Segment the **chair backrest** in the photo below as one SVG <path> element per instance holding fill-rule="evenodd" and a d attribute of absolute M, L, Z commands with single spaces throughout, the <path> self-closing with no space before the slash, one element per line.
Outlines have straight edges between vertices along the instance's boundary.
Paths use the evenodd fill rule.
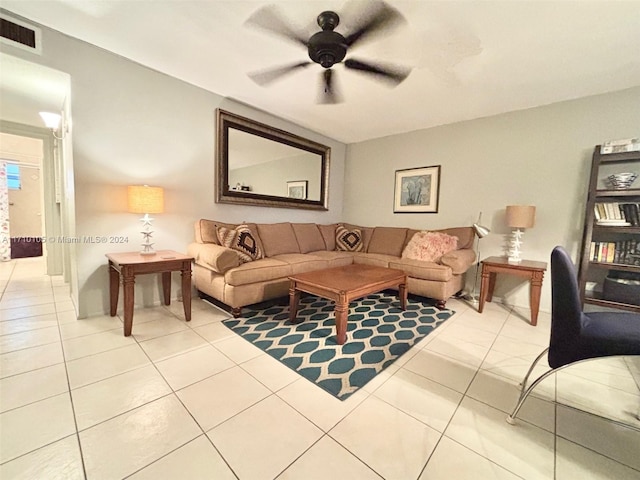
<path fill-rule="evenodd" d="M 558 245 L 551 253 L 552 303 L 551 335 L 548 358 L 550 366 L 554 368 L 573 361 L 573 351 L 572 346 L 580 333 L 583 315 L 575 267 L 565 249 Z"/>

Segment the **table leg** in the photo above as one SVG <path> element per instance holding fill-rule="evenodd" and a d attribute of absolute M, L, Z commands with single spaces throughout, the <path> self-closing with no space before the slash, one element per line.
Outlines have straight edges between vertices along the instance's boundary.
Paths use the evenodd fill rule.
<path fill-rule="evenodd" d="M 533 272 L 532 277 L 530 281 L 530 298 L 531 320 L 531 325 L 536 327 L 538 317 L 539 309 L 539 305 L 541 293 L 541 289 L 543 278 L 544 272 L 537 271 Z"/>
<path fill-rule="evenodd" d="M 191 320 L 191 275 L 192 277 L 191 268 L 191 262 L 189 261 L 186 266 L 184 266 L 181 272 L 182 293 L 183 305 L 185 316 L 187 322 Z"/>
<path fill-rule="evenodd" d="M 164 302 L 165 305 L 170 305 L 171 289 L 171 272 L 162 272 L 161 277 L 162 275 L 162 283 Z"/>
<path fill-rule="evenodd" d="M 133 318 L 134 296 L 134 292 L 135 276 L 132 271 L 131 267 L 125 265 L 122 269 L 123 280 L 124 300 L 124 336 L 131 336 Z"/>
<path fill-rule="evenodd" d="M 117 307 L 119 292 L 120 275 L 110 261 L 108 268 L 109 270 L 109 277 L 110 299 L 110 316 L 115 316 L 117 312 Z"/>
<path fill-rule="evenodd" d="M 482 267 L 481 284 L 479 298 L 478 313 L 482 313 L 483 311 L 485 300 L 489 286 L 489 272 L 485 270 L 485 266 Z"/>
<path fill-rule="evenodd" d="M 497 273 L 495 272 L 490 272 L 489 275 L 489 279 L 487 292 L 487 296 L 486 300 L 489 302 L 493 301 L 492 300 L 495 288 Z"/>
<path fill-rule="evenodd" d="M 336 327 L 336 340 L 339 345 L 343 345 L 346 341 L 347 321 L 349 306 L 347 299 L 342 297 L 336 302 L 334 312 Z"/>
<path fill-rule="evenodd" d="M 290 303 L 289 307 L 290 311 L 289 317 L 291 323 L 298 323 L 296 319 L 297 315 L 298 306 L 300 295 L 300 291 L 296 289 L 296 284 L 292 281 L 290 285 L 289 295 L 290 299 Z"/>
<path fill-rule="evenodd" d="M 406 279 L 405 277 L 405 282 L 400 284 L 399 287 L 399 296 L 401 307 L 402 310 L 406 310 L 407 296 Z"/>

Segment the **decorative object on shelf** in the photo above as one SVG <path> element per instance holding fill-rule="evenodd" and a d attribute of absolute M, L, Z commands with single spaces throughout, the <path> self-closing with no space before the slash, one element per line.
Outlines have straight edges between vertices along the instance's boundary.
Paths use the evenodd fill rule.
<path fill-rule="evenodd" d="M 394 213 L 437 213 L 439 200 L 440 171 L 441 165 L 417 168 L 398 170 L 395 173 Z"/>
<path fill-rule="evenodd" d="M 63 118 L 60 114 L 48 112 L 38 112 L 44 122 L 46 127 L 50 129 L 54 137 L 55 138 L 60 140 L 64 139 L 65 135 L 68 131 L 68 127 L 63 120 Z M 62 131 L 61 137 L 55 134 L 59 129 L 59 127 Z"/>
<path fill-rule="evenodd" d="M 506 207 L 506 218 L 508 227 L 515 228 L 512 234 L 508 256 L 509 263 L 518 264 L 521 262 L 520 249 L 524 232 L 520 229 L 533 228 L 535 221 L 535 216 L 536 206 L 513 205 Z"/>
<path fill-rule="evenodd" d="M 300 199 L 306 200 L 307 198 L 308 180 L 302 180 L 298 181 L 287 181 L 287 195 L 289 198 Z"/>
<path fill-rule="evenodd" d="M 630 138 L 628 139 L 612 140 L 604 142 L 601 149 L 601 154 L 625 153 L 626 152 L 640 152 L 640 138 Z"/>
<path fill-rule="evenodd" d="M 478 278 L 480 271 L 480 261 L 481 257 L 480 254 L 479 241 L 490 233 L 490 229 L 488 227 L 481 225 L 482 212 L 479 213 L 478 221 L 472 225 L 472 227 L 476 236 L 476 247 L 477 255 L 476 266 L 476 270 L 474 282 L 474 285 L 471 296 L 466 296 L 465 299 L 473 302 L 474 304 L 479 302 L 479 298 L 477 294 L 477 286 Z"/>
<path fill-rule="evenodd" d="M 131 213 L 141 213 L 145 215 L 141 218 L 143 228 L 142 232 L 143 238 L 142 248 L 140 255 L 153 255 L 156 253 L 153 248 L 152 235 L 153 235 L 152 224 L 153 218 L 149 214 L 163 213 L 164 203 L 164 192 L 162 187 L 153 187 L 146 185 L 141 186 L 128 186 L 128 211 Z"/>
<path fill-rule="evenodd" d="M 625 172 L 611 175 L 607 177 L 613 189 L 627 189 L 631 187 L 634 182 L 638 177 L 638 174 L 631 172 Z"/>

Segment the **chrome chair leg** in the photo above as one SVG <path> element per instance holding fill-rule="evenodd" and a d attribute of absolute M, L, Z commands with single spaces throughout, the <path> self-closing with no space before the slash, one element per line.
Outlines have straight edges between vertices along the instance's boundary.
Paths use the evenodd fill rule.
<path fill-rule="evenodd" d="M 553 373 L 553 369 L 547 372 L 540 377 L 527 389 L 527 383 L 531 374 L 538 363 L 548 352 L 549 348 L 547 347 L 538 355 L 529 368 L 522 382 L 520 383 L 521 389 L 517 404 L 512 414 L 507 417 L 507 422 L 511 424 L 515 424 L 515 418 L 519 410 L 528 396 L 535 387 L 551 373 Z"/>
<path fill-rule="evenodd" d="M 511 414 L 507 417 L 506 421 L 510 424 L 514 425 L 516 416 L 522 406 L 529 395 L 535 388 L 537 385 L 549 376 L 555 372 L 560 369 L 551 369 L 543 374 L 535 380 L 527 390 L 521 395 L 519 400 L 516 406 Z"/>
<path fill-rule="evenodd" d="M 519 385 L 521 386 L 521 391 L 520 398 L 522 398 L 523 393 L 526 388 L 527 381 L 533 370 L 537 364 L 544 356 L 548 351 L 550 347 L 547 347 L 541 352 L 531 365 L 528 371 L 523 380 Z"/>

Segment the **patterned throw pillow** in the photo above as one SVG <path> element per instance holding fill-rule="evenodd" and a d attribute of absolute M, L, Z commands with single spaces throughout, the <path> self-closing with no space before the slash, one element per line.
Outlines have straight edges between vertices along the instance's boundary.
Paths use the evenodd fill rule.
<path fill-rule="evenodd" d="M 257 242 L 250 229 L 247 225 L 240 225 L 234 229 L 230 229 L 225 227 L 217 227 L 217 236 L 221 245 L 235 250 L 243 263 L 263 258 L 263 254 Z"/>
<path fill-rule="evenodd" d="M 402 258 L 426 261 L 431 262 L 438 262 L 443 255 L 457 249 L 458 238 L 453 236 L 438 232 L 431 232 L 421 231 L 414 234 L 406 246 L 402 254 Z"/>
<path fill-rule="evenodd" d="M 360 229 L 355 229 L 349 230 L 341 225 L 336 228 L 336 250 L 355 252 L 363 251 L 363 247 L 362 234 Z"/>

